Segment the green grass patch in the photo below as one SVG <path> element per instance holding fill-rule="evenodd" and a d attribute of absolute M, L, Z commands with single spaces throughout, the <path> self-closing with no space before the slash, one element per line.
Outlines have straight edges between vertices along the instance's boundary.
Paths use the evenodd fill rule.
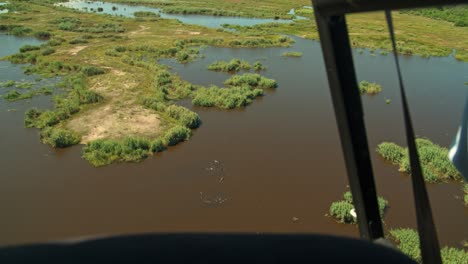
<path fill-rule="evenodd" d="M 259 88 L 263 89 L 270 88 L 275 88 L 277 87 L 277 83 L 275 80 L 267 78 L 258 74 L 246 73 L 245 74 L 239 75 L 235 75 L 225 81 L 224 84 L 230 86 L 248 86 L 254 88 Z"/>
<path fill-rule="evenodd" d="M 395 241 L 398 247 L 403 253 L 407 255 L 414 260 L 420 263 L 422 262 L 420 247 L 420 242 L 418 234 L 415 230 L 408 228 L 390 229 L 390 238 Z M 463 249 L 459 249 L 451 247 L 444 247 L 441 251 L 442 262 L 445 264 L 453 264 L 468 263 L 468 252 Z"/>
<path fill-rule="evenodd" d="M 409 14 L 427 17 L 438 20 L 441 20 L 451 22 L 458 27 L 468 27 L 468 7 L 463 5 L 456 5 L 458 6 L 430 8 L 418 9 L 403 10 L 399 12 Z"/>
<path fill-rule="evenodd" d="M 343 194 L 343 199 L 332 203 L 329 210 L 329 215 L 335 219 L 339 222 L 344 223 L 350 223 L 354 224 L 357 223 L 355 218 L 351 215 L 350 211 L 354 208 L 353 204 L 352 195 L 350 191 L 348 191 Z M 388 201 L 382 197 L 378 196 L 378 203 L 380 216 L 383 218 L 385 210 L 388 206 Z"/>
<path fill-rule="evenodd" d="M 263 90 L 259 89 L 252 89 L 246 86 L 242 87 L 221 88 L 216 86 L 213 86 L 208 88 L 200 88 L 196 90 L 192 102 L 195 105 L 199 106 L 212 107 L 216 107 L 225 109 L 229 109 L 243 107 L 248 105 L 252 103 L 253 99 L 259 96 L 263 95 Z"/>
<path fill-rule="evenodd" d="M 232 59 L 232 60 L 228 62 L 224 61 L 217 61 L 209 65 L 207 69 L 215 71 L 232 72 L 237 72 L 241 70 L 250 70 L 252 66 L 246 61 L 238 59 Z"/>
<path fill-rule="evenodd" d="M 48 127 L 44 129 L 40 132 L 40 137 L 43 143 L 48 144 L 55 148 L 65 148 L 74 145 L 78 144 L 80 142 L 81 138 L 79 135 L 71 131 L 65 129 L 53 127 Z"/>
<path fill-rule="evenodd" d="M 138 11 L 133 13 L 133 15 L 136 17 L 160 17 L 160 14 L 152 12 L 146 11 Z"/>
<path fill-rule="evenodd" d="M 280 56 L 287 57 L 302 57 L 303 55 L 303 53 L 302 52 L 298 52 L 292 51 L 290 52 L 286 52 L 282 53 L 282 55 Z"/>
<path fill-rule="evenodd" d="M 84 68 L 83 66 L 81 71 L 87 76 L 91 76 L 103 74 L 106 72 L 102 69 L 97 67 L 91 66 L 85 66 Z"/>
<path fill-rule="evenodd" d="M 198 114 L 184 107 L 175 105 L 171 105 L 165 108 L 165 113 L 169 115 L 171 117 L 178 121 L 178 123 L 188 128 L 197 128 L 201 124 L 201 120 Z"/>
<path fill-rule="evenodd" d="M 43 87 L 41 88 L 36 90 L 30 91 L 23 93 L 19 93 L 18 91 L 14 90 L 9 91 L 6 95 L 3 96 L 4 99 L 10 102 L 20 101 L 21 100 L 30 99 L 34 96 L 43 94 L 44 95 L 49 95 L 53 93 L 52 89 L 47 87 Z"/>
<path fill-rule="evenodd" d="M 261 62 L 257 61 L 253 64 L 253 68 L 255 71 L 259 71 L 266 70 L 266 66 L 264 66 Z"/>
<path fill-rule="evenodd" d="M 440 146 L 427 139 L 417 138 L 416 142 L 419 154 L 424 177 L 427 182 L 442 182 L 450 180 L 461 180 L 462 178 L 460 174 L 450 161 L 448 158 L 448 149 Z M 408 151 L 407 149 L 390 142 L 384 142 L 379 144 L 376 151 L 385 159 L 389 161 L 393 164 L 399 166 L 399 171 L 409 174 L 411 173 Z"/>
<path fill-rule="evenodd" d="M 374 95 L 380 93 L 382 90 L 382 86 L 376 83 L 369 82 L 364 80 L 359 83 L 359 90 L 361 94 L 365 94 Z"/>
<path fill-rule="evenodd" d="M 146 139 L 134 137 L 128 137 L 122 140 L 100 139 L 89 142 L 83 149 L 82 157 L 90 162 L 93 166 L 97 167 L 107 165 L 116 162 L 138 162 L 148 157 L 151 153 L 151 142 Z"/>

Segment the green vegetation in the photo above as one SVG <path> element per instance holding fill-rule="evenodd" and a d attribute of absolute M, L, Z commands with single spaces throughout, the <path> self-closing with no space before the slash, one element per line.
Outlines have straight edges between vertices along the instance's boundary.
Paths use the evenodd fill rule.
<path fill-rule="evenodd" d="M 106 72 L 104 70 L 93 66 L 86 66 L 82 68 L 82 72 L 87 76 L 91 76 L 103 74 Z"/>
<path fill-rule="evenodd" d="M 255 88 L 259 88 L 263 89 L 270 88 L 275 88 L 277 87 L 277 83 L 275 80 L 267 78 L 258 74 L 247 73 L 245 74 L 239 75 L 235 75 L 224 82 L 225 85 L 232 86 L 247 86 L 245 85 Z"/>
<path fill-rule="evenodd" d="M 77 134 L 71 131 L 65 129 L 53 127 L 46 127 L 46 128 L 42 130 L 40 136 L 42 141 L 46 144 L 48 144 L 55 148 L 63 148 L 71 146 L 79 143 L 81 139 L 81 137 Z"/>
<path fill-rule="evenodd" d="M 417 145 L 424 177 L 427 182 L 441 182 L 449 180 L 461 180 L 461 175 L 453 165 L 448 158 L 448 149 L 441 147 L 427 139 L 419 138 L 415 140 Z M 409 157 L 407 148 L 404 148 L 394 143 L 384 142 L 379 144 L 376 151 L 385 159 L 389 161 L 393 164 L 399 166 L 399 171 L 409 174 L 411 173 L 410 166 Z"/>
<path fill-rule="evenodd" d="M 313 22 L 298 20 L 290 24 L 272 23 L 250 27 L 231 27 L 236 31 L 219 30 L 183 24 L 176 20 L 160 19 L 132 19 L 78 11 L 49 5 L 56 0 L 47 1 L 31 0 L 27 2 L 12 0 L 11 4 L 16 12 L 0 15 L 0 29 L 8 34 L 39 37 L 50 40 L 38 49 L 18 53 L 4 58 L 15 63 L 31 63 L 25 69 L 26 74 L 38 74 L 45 77 L 60 75 L 67 76 L 63 88 L 66 93 L 55 98 L 55 107 L 48 111 L 27 111 L 24 125 L 45 129 L 49 127 L 66 129 L 82 136 L 82 143 L 92 142 L 99 138 L 121 142 L 126 137 L 148 138 L 152 149 L 160 150 L 166 131 L 178 126 L 197 127 L 201 121 L 190 112 L 180 111 L 173 105 L 173 101 L 190 98 L 201 105 L 211 105 L 223 108 L 245 105 L 262 93 L 255 88 L 270 88 L 278 86 L 275 81 L 256 75 L 235 76 L 226 82 L 227 87 L 210 90 L 183 81 L 176 75 L 169 74 L 157 61 L 163 58 L 172 58 L 184 63 L 198 57 L 198 47 L 210 46 L 225 47 L 258 47 L 289 46 L 295 41 L 284 34 L 317 39 L 317 31 Z M 404 34 L 397 33 L 398 45 L 404 54 L 447 55 L 455 48 L 457 59 L 468 59 L 463 28 L 413 15 L 395 14 L 396 27 L 405 28 Z M 288 2 L 277 0 L 262 1 L 259 6 L 252 6 L 248 0 L 228 1 L 204 0 L 145 1 L 129 0 L 112 0 L 116 2 L 155 5 L 169 12 L 202 13 L 218 12 L 218 15 L 227 15 L 226 11 L 245 17 L 291 18 L 287 13 L 292 6 L 301 12 L 297 7 L 311 4 L 305 0 L 295 0 Z M 383 32 L 386 26 L 382 15 L 372 13 L 349 17 L 352 45 L 389 50 L 388 38 Z M 255 71 L 265 67 L 260 63 L 252 66 Z M 106 133 L 96 136 L 95 126 Z M 143 120 L 141 126 L 131 120 Z M 208 6 L 213 7 L 211 11 L 202 9 Z"/>
<path fill-rule="evenodd" d="M 143 11 L 137 11 L 136 13 L 135 11 L 133 15 L 136 17 L 160 17 L 160 14 L 154 13 L 155 12 Z"/>
<path fill-rule="evenodd" d="M 285 52 L 280 56 L 289 57 L 302 57 L 303 55 L 303 53 L 302 52 L 298 52 L 292 51 L 290 52 Z"/>
<path fill-rule="evenodd" d="M 40 48 L 39 46 L 25 45 L 26 46 L 22 46 L 20 49 L 21 54 L 22 53 L 30 51 L 39 50 Z"/>
<path fill-rule="evenodd" d="M 350 211 L 354 208 L 353 204 L 352 195 L 350 191 L 348 191 L 343 194 L 343 200 L 337 201 L 332 203 L 329 210 L 329 215 L 334 218 L 338 221 L 342 223 L 356 223 L 356 219 L 351 215 Z M 383 218 L 385 210 L 388 206 L 388 201 L 383 198 L 379 196 L 378 199 L 379 212 L 381 217 Z"/>
<path fill-rule="evenodd" d="M 253 68 L 255 71 L 259 71 L 266 70 L 266 66 L 264 66 L 261 62 L 257 61 L 253 64 Z"/>
<path fill-rule="evenodd" d="M 223 16 L 240 16 L 241 14 L 237 12 L 228 11 L 224 10 L 220 10 L 216 8 L 211 9 L 211 8 L 186 7 L 185 7 L 165 7 L 164 9 L 163 7 L 163 12 L 169 14 L 173 14 L 194 15 L 202 15 Z"/>
<path fill-rule="evenodd" d="M 19 93 L 18 91 L 14 90 L 9 91 L 6 95 L 3 96 L 4 99 L 10 102 L 13 102 L 21 100 L 28 99 L 32 98 L 34 96 L 43 94 L 45 95 L 49 95 L 53 93 L 52 89 L 47 87 L 43 87 L 41 88 L 36 90 L 30 91 L 23 93 Z"/>
<path fill-rule="evenodd" d="M 167 131 L 163 138 L 163 141 L 166 145 L 171 146 L 178 144 L 180 142 L 185 141 L 189 139 L 191 135 L 191 130 L 185 127 L 181 126 L 176 126 Z"/>
<path fill-rule="evenodd" d="M 164 13 L 191 14 L 205 15 L 222 16 L 237 16 L 248 17 L 273 18 L 292 19 L 292 15 L 287 14 L 292 7 L 298 6 L 310 5 L 310 1 L 304 0 L 297 0 L 286 2 L 279 0 L 271 0 L 263 1 L 258 5 L 252 5 L 251 0 L 222 1 L 214 0 L 177 0 L 167 1 L 147 0 L 143 1 L 139 0 L 113 0 L 104 2 L 114 2 L 138 5 L 142 4 L 162 8 Z"/>
<path fill-rule="evenodd" d="M 189 109 L 185 108 L 181 106 L 173 105 L 171 105 L 166 108 L 165 109 L 165 113 L 167 113 L 170 117 L 175 119 L 179 123 L 185 127 L 190 128 L 197 128 L 201 124 L 201 120 L 198 114 L 189 110 Z"/>
<path fill-rule="evenodd" d="M 107 165 L 116 162 L 138 162 L 142 160 L 152 153 L 151 142 L 147 139 L 132 137 L 127 137 L 122 140 L 100 139 L 89 142 L 83 149 L 83 158 L 89 161 L 92 165 L 97 167 Z"/>
<path fill-rule="evenodd" d="M 390 234 L 392 239 L 396 242 L 398 247 L 403 253 L 407 255 L 414 260 L 420 263 L 422 262 L 421 256 L 420 245 L 419 237 L 417 231 L 409 228 L 401 228 L 399 229 L 394 229 L 390 230 Z M 466 250 L 449 247 L 444 247 L 441 251 L 442 262 L 445 264 L 451 264 L 468 263 L 468 253 Z"/>
<path fill-rule="evenodd" d="M 365 94 L 374 95 L 380 93 L 382 90 L 382 86 L 376 83 L 372 83 L 364 80 L 359 83 L 359 90 L 361 94 Z"/>
<path fill-rule="evenodd" d="M 208 68 L 210 70 L 228 72 L 237 72 L 241 70 L 250 70 L 252 66 L 246 61 L 238 59 L 232 59 L 232 60 L 228 62 L 224 61 L 217 61 L 209 65 Z"/>
<path fill-rule="evenodd" d="M 15 86 L 16 82 L 17 81 L 11 80 L 7 80 L 9 81 L 2 82 L 0 83 L 0 87 L 10 87 Z"/>
<path fill-rule="evenodd" d="M 461 5 L 457 5 L 459 6 L 447 7 L 430 8 L 424 9 L 415 9 L 399 11 L 402 13 L 410 14 L 427 17 L 438 20 L 442 20 L 454 23 L 455 26 L 462 27 L 468 27 L 468 7 Z"/>
<path fill-rule="evenodd" d="M 37 38 L 47 40 L 51 38 L 51 33 L 46 31 L 37 31 L 39 32 L 35 32 L 34 35 Z"/>
<path fill-rule="evenodd" d="M 252 48 L 257 47 L 261 47 L 282 46 L 290 46 L 293 42 L 294 44 L 294 40 L 289 37 L 276 37 L 272 39 L 259 38 L 255 38 L 243 40 L 233 40 L 227 43 L 231 47 L 250 47 Z"/>
<path fill-rule="evenodd" d="M 207 88 L 199 88 L 196 92 L 194 97 L 192 101 L 193 104 L 198 106 L 213 107 L 213 106 L 225 109 L 229 109 L 247 106 L 251 103 L 253 99 L 259 96 L 263 95 L 263 90 L 259 89 L 252 89 L 248 86 L 240 87 L 222 88 L 215 86 Z"/>
<path fill-rule="evenodd" d="M 25 112 L 25 127 L 35 127 L 41 129 L 54 126 L 66 120 L 80 111 L 83 106 L 91 104 L 97 103 L 103 100 L 102 96 L 101 96 L 95 92 L 88 90 L 85 85 L 84 75 L 78 74 L 79 75 L 67 77 L 62 85 L 70 90 L 70 91 L 66 97 L 60 97 L 58 96 L 54 98 L 55 102 L 55 110 L 40 111 L 36 109 L 31 109 Z"/>

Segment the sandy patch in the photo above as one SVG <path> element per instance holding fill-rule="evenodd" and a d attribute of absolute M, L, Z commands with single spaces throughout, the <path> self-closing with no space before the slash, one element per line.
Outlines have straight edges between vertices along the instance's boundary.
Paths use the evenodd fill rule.
<path fill-rule="evenodd" d="M 78 53 L 88 47 L 89 46 L 77 46 L 75 47 L 71 49 L 70 49 L 68 53 L 73 56 L 77 55 L 77 53 Z"/>
<path fill-rule="evenodd" d="M 104 138 L 118 139 L 130 136 L 155 137 L 160 131 L 160 119 L 158 114 L 153 111 L 149 110 L 137 105 L 129 105 L 116 109 L 115 106 L 107 105 L 102 106 L 91 109 L 84 114 L 77 117 L 69 121 L 66 126 L 71 129 L 77 131 L 83 135 L 81 142 L 82 144 L 86 144 L 91 141 Z"/>
<path fill-rule="evenodd" d="M 133 35 L 141 33 L 144 31 L 149 29 L 150 27 L 142 25 L 140 25 L 138 30 L 137 30 L 130 32 L 130 35 Z"/>

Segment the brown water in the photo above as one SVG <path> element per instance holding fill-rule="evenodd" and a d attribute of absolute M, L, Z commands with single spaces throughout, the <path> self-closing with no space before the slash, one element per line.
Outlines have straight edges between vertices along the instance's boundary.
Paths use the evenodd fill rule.
<path fill-rule="evenodd" d="M 64 150 L 54 150 L 40 143 L 36 130 L 22 128 L 23 111 L 35 103 L 47 105 L 50 100 L 46 97 L 37 101 L 8 104 L 3 100 L 0 105 L 0 118 L 2 125 L 0 132 L 0 213 L 0 245 L 52 240 L 78 236 L 149 232 L 219 231 L 246 232 L 313 232 L 351 236 L 358 236 L 357 226 L 339 224 L 325 216 L 331 202 L 339 199 L 346 188 L 347 180 L 320 48 L 316 42 L 298 39 L 294 48 L 244 49 L 208 48 L 202 51 L 207 58 L 185 65 L 164 61 L 184 78 L 196 84 L 220 84 L 229 75 L 207 71 L 206 66 L 217 59 L 243 58 L 252 62 L 261 58 L 268 69 L 264 74 L 277 80 L 280 86 L 245 109 L 230 111 L 194 107 L 204 122 L 190 140 L 139 164 L 118 164 L 96 169 L 80 158 L 81 145 Z M 381 83 L 385 90 L 375 97 L 363 96 L 373 161 L 379 193 L 389 200 L 390 206 L 385 218 L 386 229 L 398 227 L 416 227 L 409 178 L 398 173 L 396 167 L 387 164 L 378 157 L 373 150 L 383 140 L 404 142 L 399 101 L 393 64 L 390 56 L 371 56 L 366 52 L 354 55 L 359 78 Z M 466 65 L 451 58 L 437 58 L 427 59 L 412 57 L 403 59 L 402 63 L 417 134 L 427 137 L 444 146 L 448 146 L 456 130 L 466 92 Z M 468 211 L 458 196 L 462 195 L 460 184 L 428 185 L 441 245 L 457 245 L 468 236 Z M 286 49 L 305 52 L 302 58 L 284 58 L 280 56 Z M 17 108 L 18 112 L 7 112 L 6 108 Z M 389 106 L 385 104 L 386 97 L 393 101 Z M 296 223 L 292 217 L 300 218 Z"/>

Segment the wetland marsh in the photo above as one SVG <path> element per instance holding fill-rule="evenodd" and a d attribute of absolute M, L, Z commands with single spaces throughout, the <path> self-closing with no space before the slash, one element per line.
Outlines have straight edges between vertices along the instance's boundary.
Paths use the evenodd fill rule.
<path fill-rule="evenodd" d="M 61 99 L 43 95 L 11 103 L 0 98 L 1 141 L 0 209 L 3 211 L 0 244 L 5 245 L 89 235 L 155 232 L 214 231 L 251 232 L 313 232 L 357 236 L 357 227 L 338 224 L 325 216 L 332 201 L 341 199 L 347 180 L 319 42 L 314 41 L 313 20 L 254 26 L 257 20 L 243 17 L 249 27 L 233 32 L 204 24 L 193 25 L 161 17 L 122 17 L 80 12 L 39 1 L 27 4 L 18 3 L 18 11 L 0 15 L 5 34 L 0 35 L 1 56 L 11 56 L 0 62 L 0 81 L 30 81 L 36 84 L 64 82 Z M 466 65 L 462 55 L 466 54 L 466 28 L 453 27 L 453 31 L 465 33 L 463 40 L 444 39 L 446 32 L 433 33 L 434 44 L 424 37 L 420 51 L 450 55 L 445 57 L 400 56 L 417 135 L 443 146 L 449 146 L 458 126 L 466 93 Z M 416 227 L 409 178 L 379 156 L 375 150 L 381 142 L 390 141 L 404 146 L 402 115 L 392 57 L 380 53 L 381 43 L 368 40 L 381 37 L 370 34 L 365 45 L 353 50 L 358 79 L 383 86 L 379 94 L 362 96 L 370 146 L 379 195 L 385 197 L 389 205 L 385 213 L 385 228 Z M 441 245 L 459 247 L 468 236 L 467 215 L 461 184 L 453 182 L 428 185 Z M 41 109 L 58 122 L 49 127 L 71 131 L 79 135 L 81 144 L 61 149 L 41 143 L 37 128 L 24 128 L 24 113 L 31 108 Z M 236 75 L 229 71 L 212 71 L 207 68 L 215 62 L 228 62 L 238 59 L 252 65 L 259 61 L 266 69 L 256 72 L 254 68 L 241 67 Z M 367 26 L 381 27 L 380 14 L 370 14 L 363 17 L 353 17 L 351 29 L 364 27 L 359 21 L 372 20 Z M 411 18 L 421 22 L 432 21 L 425 17 L 397 14 L 403 22 Z M 38 32 L 51 32 L 50 39 L 40 40 L 32 37 Z M 24 45 L 41 46 L 38 50 L 19 52 Z M 358 47 L 365 38 L 351 30 Z M 284 9 L 280 8 L 261 19 L 272 19 Z M 290 52 L 302 53 L 301 57 L 289 58 L 281 55 Z M 239 87 L 237 93 L 223 94 L 232 85 Z M 120 7 L 116 10 L 134 13 L 133 6 Z M 408 31 L 420 30 L 421 24 L 404 28 Z M 106 161 L 142 161 L 138 163 L 112 163 Z M 204 21 L 199 16 L 189 15 L 192 21 Z M 436 26 L 452 29 L 448 21 Z M 14 88 L 0 88 L 2 96 Z M 15 32 L 25 32 L 26 37 L 13 36 Z M 54 53 L 43 55 L 48 46 Z M 209 91 L 214 84 L 221 92 Z M 97 144 L 95 140 L 108 140 L 106 144 Z M 16 60 L 24 64 L 12 64 L 7 60 Z M 278 36 L 287 24 L 290 28 Z M 127 152 L 128 145 L 137 152 Z M 48 119 L 37 119 L 43 124 Z M 136 138 L 149 141 L 131 141 Z"/>

